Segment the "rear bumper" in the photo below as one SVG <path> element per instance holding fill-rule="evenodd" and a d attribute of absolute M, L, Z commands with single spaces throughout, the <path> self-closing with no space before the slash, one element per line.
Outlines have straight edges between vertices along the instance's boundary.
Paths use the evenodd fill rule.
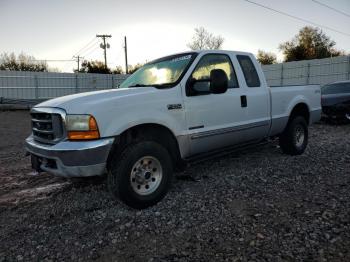
<path fill-rule="evenodd" d="M 81 177 L 103 175 L 106 171 L 106 164 L 108 156 L 115 138 L 107 138 L 91 141 L 81 141 L 77 142 L 65 141 L 60 142 L 55 145 L 47 145 L 36 142 L 31 135 L 25 140 L 25 147 L 28 152 L 39 161 L 39 168 L 42 170 L 55 175 L 67 177 Z"/>

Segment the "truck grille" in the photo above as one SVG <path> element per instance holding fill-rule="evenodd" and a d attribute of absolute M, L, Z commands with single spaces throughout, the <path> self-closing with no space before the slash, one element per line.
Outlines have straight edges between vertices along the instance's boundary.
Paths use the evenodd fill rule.
<path fill-rule="evenodd" d="M 32 120 L 32 129 L 34 140 L 42 143 L 49 144 L 54 144 L 58 142 L 63 136 L 63 130 L 62 119 L 61 115 L 57 113 L 35 112 L 31 112 Z"/>

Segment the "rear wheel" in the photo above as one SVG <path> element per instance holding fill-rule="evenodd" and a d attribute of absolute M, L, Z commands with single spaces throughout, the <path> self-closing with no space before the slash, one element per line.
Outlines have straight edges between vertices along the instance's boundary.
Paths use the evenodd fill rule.
<path fill-rule="evenodd" d="M 307 146 L 308 140 L 308 126 L 306 121 L 304 117 L 300 116 L 296 116 L 290 121 L 289 122 L 285 130 L 282 134 L 279 139 L 279 143 L 281 148 L 284 153 L 292 155 L 298 155 L 302 154 L 305 150 Z"/>
<path fill-rule="evenodd" d="M 111 160 L 107 183 L 110 190 L 113 195 L 118 198 L 131 207 L 139 209 L 146 208 L 159 202 L 166 194 L 172 182 L 172 160 L 167 150 L 161 145 L 153 141 L 143 141 L 130 145 L 122 152 L 120 156 L 113 156 Z"/>

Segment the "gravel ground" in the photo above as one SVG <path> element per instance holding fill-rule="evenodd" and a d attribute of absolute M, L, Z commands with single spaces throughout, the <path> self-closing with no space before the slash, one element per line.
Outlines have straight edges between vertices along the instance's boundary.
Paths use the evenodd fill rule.
<path fill-rule="evenodd" d="M 29 158 L 24 156 L 23 139 L 30 133 L 28 111 L 0 113 L 0 261 L 30 260 L 39 261 L 62 260 L 100 261 L 257 261 L 350 261 L 350 125 L 316 124 L 310 128 L 310 137 L 308 149 L 303 155 L 294 157 L 283 155 L 275 143 L 190 166 L 185 172 L 176 174 L 173 187 L 165 199 L 157 205 L 142 211 L 133 210 L 111 198 L 102 179 L 79 180 L 74 182 L 44 174 L 37 175 L 31 173 Z"/>

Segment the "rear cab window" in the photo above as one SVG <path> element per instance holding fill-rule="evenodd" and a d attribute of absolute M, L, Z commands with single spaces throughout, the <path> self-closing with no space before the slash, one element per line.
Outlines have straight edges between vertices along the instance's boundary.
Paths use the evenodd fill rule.
<path fill-rule="evenodd" d="M 261 85 L 259 77 L 256 69 L 250 57 L 246 55 L 237 55 L 237 58 L 240 65 L 242 69 L 246 83 L 248 87 L 260 87 Z"/>

